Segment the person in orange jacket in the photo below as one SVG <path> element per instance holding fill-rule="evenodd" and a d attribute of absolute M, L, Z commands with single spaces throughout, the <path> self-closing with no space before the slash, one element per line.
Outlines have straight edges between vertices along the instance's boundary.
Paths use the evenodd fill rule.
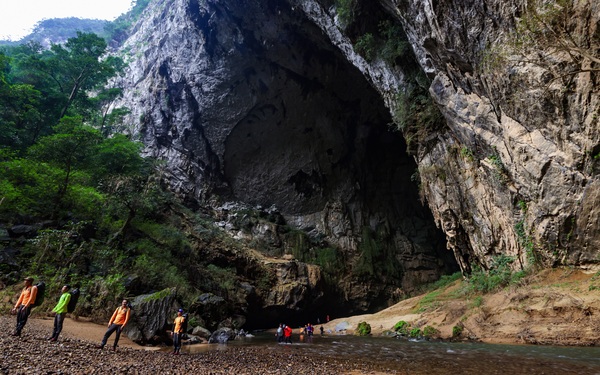
<path fill-rule="evenodd" d="M 31 311 L 32 305 L 36 301 L 37 293 L 37 287 L 33 285 L 34 278 L 30 277 L 26 277 L 24 280 L 24 288 L 21 293 L 17 302 L 14 307 L 10 312 L 17 315 L 17 322 L 15 330 L 12 336 L 20 336 L 21 332 L 27 321 Z"/>
<path fill-rule="evenodd" d="M 174 349 L 173 354 L 177 355 L 180 354 L 182 336 L 184 332 L 183 331 L 183 323 L 185 322 L 185 318 L 183 315 L 183 309 L 178 309 L 177 316 L 174 321 L 174 328 L 172 333 Z"/>
<path fill-rule="evenodd" d="M 123 329 L 127 323 L 130 317 L 130 309 L 128 306 L 128 299 L 123 299 L 121 306 L 118 307 L 113 314 L 108 324 L 108 328 L 105 334 L 101 343 L 98 347 L 99 349 L 103 349 L 106 344 L 108 339 L 114 331 L 116 334 L 112 350 L 116 351 L 117 346 L 121 333 Z"/>

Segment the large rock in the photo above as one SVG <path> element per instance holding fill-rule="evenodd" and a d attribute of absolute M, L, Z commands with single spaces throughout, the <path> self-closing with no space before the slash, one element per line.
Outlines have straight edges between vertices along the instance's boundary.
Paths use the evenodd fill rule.
<path fill-rule="evenodd" d="M 175 289 L 166 289 L 155 293 L 137 296 L 131 302 L 132 310 L 130 321 L 125 327 L 124 332 L 129 338 L 138 343 L 156 343 L 163 342 L 167 339 L 166 330 L 170 327 L 178 305 L 175 298 Z"/>

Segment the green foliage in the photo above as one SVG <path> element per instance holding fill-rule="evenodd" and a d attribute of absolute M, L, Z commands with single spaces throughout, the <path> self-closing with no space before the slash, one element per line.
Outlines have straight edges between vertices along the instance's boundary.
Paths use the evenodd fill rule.
<path fill-rule="evenodd" d="M 423 328 L 423 336 L 430 338 L 435 336 L 439 335 L 439 330 L 431 326 L 428 325 Z"/>
<path fill-rule="evenodd" d="M 362 321 L 364 322 L 359 322 L 356 330 L 356 334 L 360 336 L 366 336 L 370 334 L 371 332 L 371 327 L 369 323 Z"/>
<path fill-rule="evenodd" d="M 414 338 L 418 338 L 422 336 L 422 333 L 420 329 L 416 327 L 415 327 L 411 329 L 409 333 L 409 337 Z"/>
<path fill-rule="evenodd" d="M 353 23 L 357 15 L 358 9 L 358 0 L 335 0 L 336 10 L 340 20 L 343 25 L 347 26 Z"/>
<path fill-rule="evenodd" d="M 500 255 L 493 258 L 490 269 L 486 272 L 478 266 L 474 266 L 471 274 L 468 280 L 468 285 L 471 291 L 486 293 L 492 292 L 506 286 L 516 282 L 525 276 L 525 272 L 521 271 L 517 272 L 513 272 L 511 265 L 515 260 L 515 258 L 507 255 Z"/>
<path fill-rule="evenodd" d="M 397 129 L 401 131 L 406 139 L 409 148 L 414 146 L 413 142 L 417 144 L 423 143 L 425 139 L 433 130 L 438 129 L 444 125 L 443 116 L 433 101 L 428 91 L 429 81 L 421 72 L 413 78 L 413 83 L 404 90 L 397 93 L 396 97 L 395 106 L 392 117 Z"/>
<path fill-rule="evenodd" d="M 377 46 L 374 35 L 371 33 L 366 33 L 358 38 L 355 43 L 354 46 L 357 52 L 361 55 L 368 61 L 372 61 L 376 57 L 377 51 Z"/>
<path fill-rule="evenodd" d="M 395 64 L 397 59 L 407 56 L 411 53 L 410 44 L 407 40 L 399 24 L 396 23 L 389 20 L 385 20 L 380 22 L 378 26 L 379 32 L 384 41 L 383 45 L 380 51 L 380 55 L 382 59 L 390 64 Z"/>
<path fill-rule="evenodd" d="M 223 268 L 213 264 L 208 264 L 207 269 L 212 277 L 217 281 L 222 289 L 230 292 L 234 292 L 235 288 L 235 274 L 236 274 L 234 269 Z"/>
<path fill-rule="evenodd" d="M 465 146 L 463 146 L 460 151 L 461 156 L 466 159 L 470 161 L 473 161 L 474 159 L 474 152 Z"/>
<path fill-rule="evenodd" d="M 108 35 L 108 38 L 114 40 L 118 43 L 120 43 L 124 41 L 128 35 L 130 29 L 140 17 L 143 12 L 152 0 L 132 0 L 132 7 L 129 12 L 120 16 L 115 20 L 105 26 L 105 30 Z"/>
<path fill-rule="evenodd" d="M 452 337 L 455 338 L 460 337 L 463 331 L 464 327 L 461 325 L 455 325 L 457 326 L 453 326 L 452 331 Z"/>
<path fill-rule="evenodd" d="M 520 245 L 525 249 L 527 261 L 529 266 L 534 266 L 537 262 L 534 243 L 530 236 L 527 232 L 524 220 L 521 220 L 516 223 L 514 228 Z"/>
<path fill-rule="evenodd" d="M 494 167 L 494 176 L 499 182 L 503 184 L 507 184 L 509 180 L 508 173 L 502 161 L 500 156 L 494 147 L 494 153 L 487 157 L 489 161 Z"/>
<path fill-rule="evenodd" d="M 407 335 L 408 334 L 409 324 L 405 321 L 399 321 L 394 325 L 393 330 L 394 331 L 398 333 L 403 335 Z"/>
<path fill-rule="evenodd" d="M 419 302 L 417 306 L 417 312 L 420 313 L 434 309 L 440 306 L 440 302 L 437 300 L 441 293 L 441 290 L 437 290 L 432 292 L 425 295 Z"/>
<path fill-rule="evenodd" d="M 483 297 L 481 296 L 476 296 L 473 300 L 471 305 L 473 306 L 471 307 L 480 307 L 483 303 Z"/>

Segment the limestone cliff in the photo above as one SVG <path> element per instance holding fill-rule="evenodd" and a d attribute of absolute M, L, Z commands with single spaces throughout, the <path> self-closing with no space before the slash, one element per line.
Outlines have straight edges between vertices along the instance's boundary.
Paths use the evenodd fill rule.
<path fill-rule="evenodd" d="M 600 154 L 599 89 L 600 6 L 592 1 L 419 1 L 382 0 L 377 3 L 362 1 L 339 1 L 337 7 L 329 1 L 297 1 L 298 5 L 328 34 L 332 42 L 339 46 L 379 91 L 392 112 L 397 104 L 391 93 L 406 90 L 403 86 L 389 87 L 372 68 L 382 61 L 377 57 L 369 65 L 356 56 L 352 44 L 356 46 L 371 26 L 389 17 L 400 24 L 422 69 L 432 80 L 429 92 L 444 116 L 446 127 L 429 133 L 416 154 L 423 192 L 463 271 L 469 272 L 472 265 L 490 267 L 494 257 L 501 254 L 516 257 L 515 267 L 524 267 L 533 263 L 544 266 L 563 264 L 581 266 L 592 266 L 598 263 L 600 182 L 598 176 Z M 339 14 L 351 14 L 340 21 Z"/>
<path fill-rule="evenodd" d="M 567 31 L 582 38 L 568 51 L 516 42 L 515 31 L 541 4 L 518 1 L 367 1 L 285 0 L 156 0 L 150 5 L 121 50 L 129 62 L 123 103 L 133 110 L 129 122 L 147 146 L 147 153 L 165 161 L 168 184 L 193 205 L 209 206 L 229 222 L 232 207 L 251 207 L 279 214 L 287 226 L 306 232 L 312 241 L 334 247 L 343 263 L 337 291 L 358 311 L 388 304 L 398 292 L 435 279 L 456 265 L 445 253 L 448 247 L 463 271 L 468 272 L 473 264 L 488 268 L 497 254 L 516 256 L 515 267 L 530 263 L 588 265 L 597 262 L 600 237 L 598 222 L 599 181 L 598 4 L 581 1 L 559 13 Z M 284 238 L 268 224 L 256 225 L 240 235 L 240 228 L 223 223 L 235 235 L 252 239 L 268 237 L 272 245 Z M 387 59 L 369 49 L 368 34 L 381 41 L 395 39 L 396 54 Z M 419 115 L 428 111 L 431 116 L 402 117 L 418 99 Z M 391 121 L 402 124 L 403 135 L 389 130 Z M 428 97 L 407 95 L 424 87 Z M 441 111 L 442 121 L 428 121 Z M 445 233 L 444 242 L 434 223 Z"/>

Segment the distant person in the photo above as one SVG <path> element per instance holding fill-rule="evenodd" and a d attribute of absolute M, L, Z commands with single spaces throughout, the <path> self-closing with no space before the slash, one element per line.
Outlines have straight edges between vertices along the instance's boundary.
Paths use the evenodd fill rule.
<path fill-rule="evenodd" d="M 286 325 L 284 325 L 284 339 L 285 343 L 293 344 L 292 343 L 292 333 L 293 331 L 291 327 Z"/>
<path fill-rule="evenodd" d="M 275 335 L 278 343 L 282 343 L 284 339 L 284 333 L 283 324 L 280 323 Z"/>
<path fill-rule="evenodd" d="M 308 323 L 305 329 L 306 332 L 309 337 L 312 337 L 314 332 L 314 328 L 311 323 Z"/>
<path fill-rule="evenodd" d="M 324 329 L 322 325 L 320 327 L 320 332 L 321 336 L 324 336 Z"/>
<path fill-rule="evenodd" d="M 52 335 L 47 339 L 50 341 L 56 341 L 63 328 L 63 323 L 65 318 L 68 311 L 68 306 L 71 299 L 70 286 L 68 285 L 64 285 L 61 290 L 62 294 L 57 304 L 52 311 L 56 314 L 54 318 L 54 326 Z"/>
<path fill-rule="evenodd" d="M 180 355 L 181 343 L 182 337 L 184 333 L 183 326 L 184 326 L 185 318 L 183 315 L 183 309 L 178 309 L 177 316 L 174 321 L 174 326 L 172 334 L 173 340 L 174 350 L 172 354 L 176 355 Z"/>
<path fill-rule="evenodd" d="M 12 335 L 17 337 L 21 335 L 21 332 L 27 322 L 29 316 L 31 311 L 32 305 L 35 303 L 37 295 L 37 287 L 33 285 L 34 278 L 30 277 L 26 277 L 24 280 L 24 287 L 21 293 L 17 302 L 14 307 L 10 312 L 17 315 L 17 321 L 15 330 Z"/>
<path fill-rule="evenodd" d="M 128 306 L 128 299 L 123 299 L 121 306 L 118 307 L 113 314 L 108 324 L 108 329 L 105 334 L 103 338 L 102 343 L 97 347 L 102 350 L 106 344 L 108 339 L 112 334 L 114 332 L 116 332 L 115 338 L 113 346 L 113 351 L 116 351 L 121 332 L 126 325 L 130 317 L 130 309 Z"/>

